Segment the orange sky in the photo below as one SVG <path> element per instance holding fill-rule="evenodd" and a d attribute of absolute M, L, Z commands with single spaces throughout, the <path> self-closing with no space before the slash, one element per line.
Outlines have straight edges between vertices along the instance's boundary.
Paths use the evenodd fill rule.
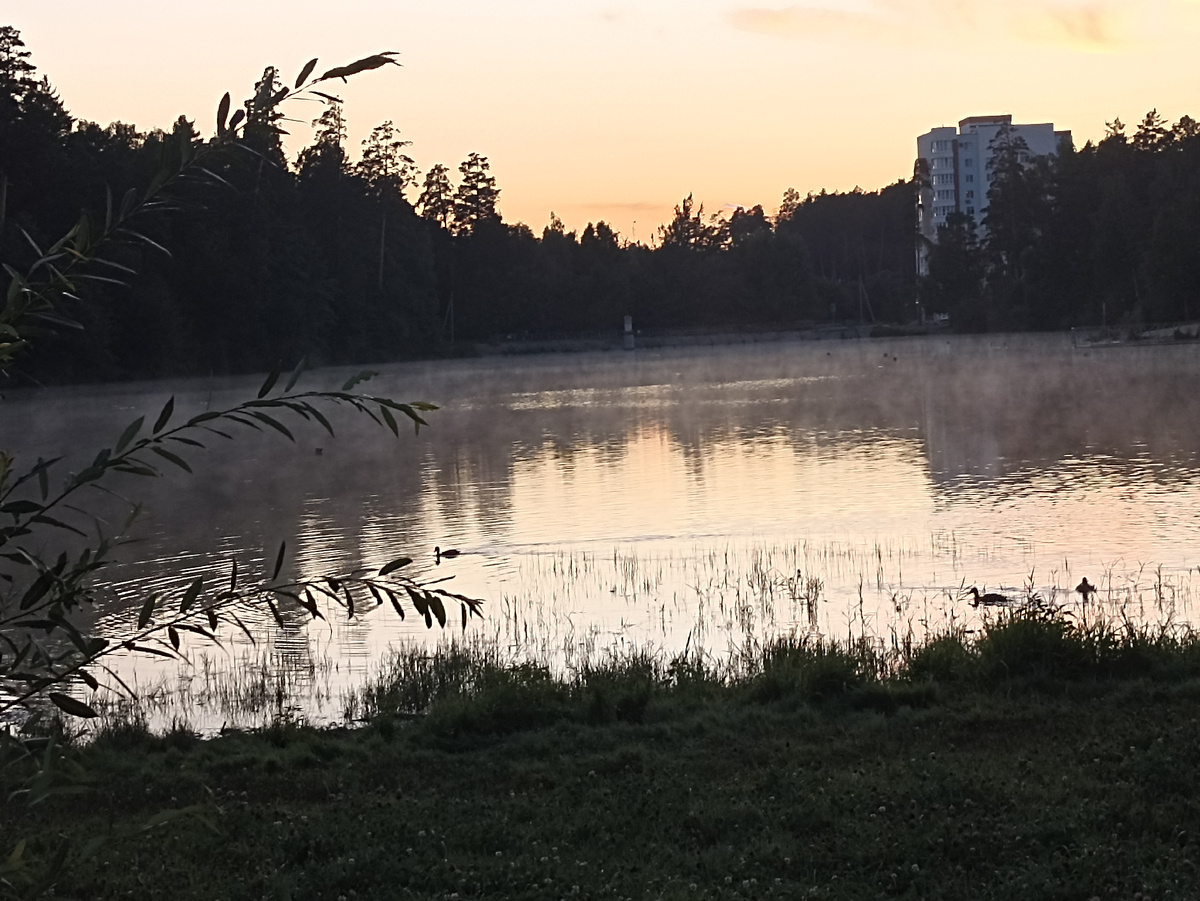
<path fill-rule="evenodd" d="M 773 212 L 784 190 L 878 188 L 911 174 L 916 134 L 970 115 L 1010 112 L 1021 122 L 1046 122 L 1074 131 L 1078 143 L 1102 136 L 1105 120 L 1117 117 L 1134 124 L 1153 106 L 1173 122 L 1185 113 L 1200 119 L 1200 0 L 818 0 L 760 5 L 732 0 L 647 0 L 624 2 L 521 0 L 344 0 L 338 2 L 164 4 L 147 0 L 6 0 L 0 23 L 17 26 L 40 71 L 49 76 L 73 115 L 105 124 L 120 119 L 148 130 L 185 114 L 209 133 L 217 101 L 224 90 L 244 99 L 266 64 L 278 65 L 289 79 L 314 54 L 330 67 L 380 50 L 397 50 L 404 66 L 359 76 L 343 87 L 352 153 L 372 127 L 390 118 L 413 143 L 409 151 L 423 171 L 439 161 L 453 169 L 473 150 L 488 156 L 499 184 L 502 215 L 540 230 L 554 210 L 571 229 L 604 218 L 626 236 L 647 240 L 689 191 L 709 210 L 760 203 Z M 296 127 L 293 151 L 309 139 L 307 124 Z M 307 120 L 319 111 L 297 104 L 289 112 Z"/>

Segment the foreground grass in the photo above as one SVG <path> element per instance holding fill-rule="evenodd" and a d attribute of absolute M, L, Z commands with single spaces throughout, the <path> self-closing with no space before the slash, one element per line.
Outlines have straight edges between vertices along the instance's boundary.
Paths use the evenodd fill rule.
<path fill-rule="evenodd" d="M 633 658 L 560 682 L 534 667 L 502 669 L 486 661 L 451 658 L 424 670 L 427 695 L 414 692 L 412 671 L 403 685 L 379 685 L 362 704 L 373 715 L 368 727 L 351 730 L 313 730 L 290 725 L 203 741 L 182 731 L 156 738 L 134 725 L 113 726 L 89 746 L 68 752 L 93 779 L 89 794 L 51 797 L 34 806 L 6 802 L 0 821 L 6 846 L 26 836 L 31 875 L 51 857 L 63 834 L 73 839 L 70 861 L 53 888 L 56 897 L 219 898 L 980 898 L 1192 898 L 1200 881 L 1200 678 L 1191 642 L 1110 641 L 1105 652 L 1053 618 L 1024 618 L 968 644 L 952 637 L 913 654 L 890 674 L 872 654 L 788 641 L 767 649 L 739 678 L 718 678 L 700 666 Z M 138 832 L 156 813 L 191 805 L 204 812 Z M 76 860 L 87 837 L 114 836 L 87 861 Z M 428 714 L 410 719 L 405 711 L 431 695 Z"/>

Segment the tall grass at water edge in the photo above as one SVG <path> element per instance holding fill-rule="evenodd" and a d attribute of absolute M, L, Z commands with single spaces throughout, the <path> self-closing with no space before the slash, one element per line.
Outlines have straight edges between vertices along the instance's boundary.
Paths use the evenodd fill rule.
<path fill-rule="evenodd" d="M 330 660 L 300 675 L 264 657 L 229 671 L 206 665 L 190 680 L 155 686 L 133 698 L 96 702 L 102 713 L 97 735 L 133 729 L 164 733 L 191 732 L 209 734 L 229 728 L 256 729 L 306 721 L 360 723 L 426 718 L 432 726 L 455 732 L 498 733 L 520 731 L 563 720 L 586 723 L 635 722 L 666 715 L 672 706 L 720 702 L 831 704 L 891 711 L 902 705 L 925 706 L 940 692 L 962 688 L 977 690 L 1047 689 L 1070 682 L 1133 679 L 1174 682 L 1200 677 L 1200 633 L 1184 626 L 1151 626 L 1105 620 L 1082 620 L 1061 609 L 1029 606 L 989 614 L 972 634 L 959 627 L 920 642 L 911 632 L 882 639 L 867 636 L 841 641 L 806 632 L 755 641 L 720 656 L 695 647 L 673 655 L 650 647 L 605 651 L 560 671 L 544 661 L 517 658 L 488 643 L 448 642 L 432 650 L 413 646 L 393 649 L 369 678 L 340 693 L 329 688 Z M 311 703 L 314 682 L 322 681 L 323 717 L 310 717 L 301 702 Z"/>
<path fill-rule="evenodd" d="M 663 589 L 663 572 L 680 561 L 630 553 L 614 553 L 609 561 L 589 554 L 557 553 L 539 558 L 538 587 L 554 589 L 501 600 L 481 633 L 433 645 L 393 647 L 368 673 L 340 664 L 332 647 L 300 655 L 261 649 L 231 663 L 202 654 L 196 664 L 139 691 L 137 699 L 90 698 L 110 724 L 144 723 L 154 732 L 183 728 L 206 734 L 291 721 L 325 724 L 424 715 L 439 707 L 495 706 L 494 728 L 519 728 L 562 716 L 635 720 L 669 699 L 695 698 L 699 693 L 822 702 L 837 699 L 886 707 L 923 698 L 940 686 L 1009 684 L 1068 678 L 1184 678 L 1196 672 L 1197 643 L 1190 625 L 1179 624 L 1190 605 L 1191 583 L 1155 571 L 1149 585 L 1142 570 L 1122 578 L 1106 572 L 1100 602 L 1070 608 L 1043 602 L 1030 577 L 1024 592 L 1034 604 L 973 614 L 953 590 L 939 589 L 937 599 L 893 592 L 882 574 L 886 560 L 906 554 L 877 547 L 865 551 L 803 545 L 780 557 L 778 549 L 754 549 L 748 557 L 714 552 L 689 559 L 693 601 L 649 602 Z M 825 596 L 830 560 L 875 565 L 880 574 L 872 588 L 897 615 L 883 622 L 864 606 L 861 580 L 856 604 L 836 615 L 842 604 Z M 617 605 L 623 619 L 614 629 L 576 620 L 576 587 L 591 580 L 605 587 L 604 594 L 642 594 L 643 603 Z M 651 618 L 674 619 L 673 634 L 648 632 L 625 617 L 643 615 L 648 602 Z M 1055 586 L 1048 595 L 1057 599 L 1072 593 Z"/>
<path fill-rule="evenodd" d="M 557 675 L 545 664 L 505 662 L 497 652 L 455 645 L 429 652 L 396 651 L 377 675 L 346 697 L 346 717 L 371 722 L 423 715 L 433 730 L 464 734 L 513 732 L 564 720 L 584 723 L 637 722 L 669 717 L 672 708 L 710 702 L 839 705 L 890 712 L 901 706 L 927 706 L 948 691 L 1053 691 L 1071 684 L 1112 682 L 1125 679 L 1177 682 L 1200 677 L 1200 634 L 1186 627 L 1154 627 L 1106 621 L 1083 621 L 1060 609 L 1029 606 L 999 612 L 986 618 L 975 634 L 950 630 L 919 644 L 910 634 L 881 641 L 865 638 L 843 643 L 812 634 L 795 634 L 752 645 L 721 658 L 693 649 L 672 656 L 649 648 L 606 656 Z"/>

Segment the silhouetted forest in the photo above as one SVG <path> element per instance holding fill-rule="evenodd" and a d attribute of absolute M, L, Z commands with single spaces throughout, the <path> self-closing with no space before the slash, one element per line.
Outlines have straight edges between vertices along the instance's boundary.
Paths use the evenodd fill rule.
<path fill-rule="evenodd" d="M 1152 110 L 1130 137 L 1119 119 L 1107 124 L 1106 137 L 1079 150 L 1064 145 L 1056 157 L 1022 162 L 1023 142 L 1018 139 L 999 149 L 993 161 L 988 205 L 979 230 L 964 216 L 952 214 L 929 258 L 929 276 L 920 287 L 927 309 L 948 312 L 957 330 L 1053 330 L 1082 325 L 1168 323 L 1200 318 L 1200 124 L 1186 115 L 1172 127 Z"/>
<path fill-rule="evenodd" d="M 1196 317 L 1200 305 L 1200 139 L 1190 118 L 1169 129 L 1152 114 L 1129 140 L 1118 122 L 1098 145 L 997 173 L 983 241 L 965 218 L 954 221 L 930 255 L 930 275 L 919 284 L 915 272 L 915 186 L 905 179 L 876 192 L 785 194 L 774 218 L 760 206 L 711 215 L 689 195 L 648 246 L 628 241 L 602 220 L 571 233 L 554 214 L 538 235 L 527 224 L 503 222 L 498 206 L 500 189 L 485 156 L 473 153 L 454 170 L 439 163 L 421 173 L 392 121 L 377 126 L 351 159 L 341 105 L 333 102 L 315 123 L 312 144 L 288 161 L 276 133 L 246 128 L 255 152 L 224 157 L 216 175 L 228 185 L 186 185 L 174 210 L 151 214 L 138 225 L 171 256 L 141 246 L 122 248 L 122 261 L 138 273 L 125 287 L 94 281 L 65 314 L 83 325 L 37 336 L 37 349 L 11 373 L 19 382 L 53 382 L 262 370 L 306 356 L 313 365 L 392 360 L 469 351 L 474 341 L 619 334 L 625 314 L 642 330 L 798 328 L 832 321 L 910 324 L 924 311 L 949 313 L 956 329 L 1057 328 L 1134 317 L 1160 320 Z M 15 28 L 0 26 L 0 258 L 20 270 L 33 256 L 23 231 L 44 247 L 73 225 L 82 206 L 103 215 L 106 198 L 146 184 L 181 143 L 206 140 L 184 116 L 164 131 L 76 120 L 30 59 Z M 255 92 L 277 86 L 275 70 L 268 68 Z"/>
<path fill-rule="evenodd" d="M 461 351 L 470 343 L 508 336 L 533 338 L 620 332 L 627 313 L 639 329 L 739 328 L 858 318 L 864 296 L 877 319 L 900 320 L 913 316 L 911 193 L 905 182 L 876 193 L 822 194 L 802 199 L 790 191 L 782 215 L 769 219 L 761 206 L 713 217 L 686 197 L 650 247 L 629 242 L 603 221 L 572 233 L 553 215 L 538 235 L 527 225 L 505 223 L 498 212 L 499 189 L 486 157 L 474 153 L 454 171 L 440 164 L 419 173 L 397 128 L 389 122 L 376 127 L 352 161 L 341 107 L 333 103 L 315 124 L 313 141 L 292 162 L 285 159 L 277 135 L 260 133 L 258 152 L 227 159 L 218 173 L 231 187 L 196 185 L 173 210 L 140 222 L 141 229 L 172 255 L 130 246 L 123 261 L 139 273 L 126 288 L 95 282 L 67 314 L 85 327 L 40 337 L 36 354 L 24 357 L 19 378 L 61 381 L 258 370 L 306 356 L 315 364 L 389 360 Z M 103 215 L 107 186 L 117 199 L 130 186 L 145 186 L 178 142 L 203 140 L 196 126 L 181 116 L 169 129 L 145 132 L 120 122 L 105 126 L 73 119 L 47 79 L 37 73 L 14 28 L 0 30 L 0 178 L 8 186 L 2 257 L 19 268 L 32 256 L 21 229 L 45 247 L 73 224 L 82 205 Z"/>

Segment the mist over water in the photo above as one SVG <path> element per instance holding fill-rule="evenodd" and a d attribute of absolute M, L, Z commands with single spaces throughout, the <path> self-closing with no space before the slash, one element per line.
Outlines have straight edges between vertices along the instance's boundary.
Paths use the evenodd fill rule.
<path fill-rule="evenodd" d="M 651 645 L 672 653 L 686 646 L 718 655 L 778 632 L 811 631 L 835 637 L 915 634 L 979 620 L 962 595 L 964 586 L 1080 606 L 1073 586 L 1087 575 L 1108 614 L 1140 620 L 1192 622 L 1200 515 L 1200 350 L 1192 345 L 1076 351 L 1062 335 L 756 345 L 450 361 L 389 366 L 367 388 L 372 393 L 439 404 L 428 429 L 396 438 L 360 417 L 336 417 L 337 438 L 297 423 L 297 443 L 251 432 L 188 458 L 197 472 L 115 486 L 146 503 L 137 543 L 109 573 L 100 627 L 133 621 L 144 594 L 205 574 L 215 591 L 236 556 L 241 572 L 267 569 L 285 540 L 293 573 L 306 576 L 375 567 L 406 553 L 422 578 L 452 577 L 451 590 L 486 599 L 485 620 L 473 620 L 465 638 L 563 666 L 614 649 Z M 141 412 L 152 416 L 171 393 L 187 414 L 253 396 L 256 379 L 50 390 L 10 395 L 0 406 L 4 443 L 31 465 L 38 455 L 68 454 L 79 468 Z M 411 614 L 403 623 L 387 608 L 354 619 L 312 624 L 293 611 L 283 631 L 256 610 L 245 614 L 276 666 L 304 668 L 314 659 L 328 662 L 316 694 L 354 683 L 399 641 L 441 641 Z M 232 667 L 249 645 L 231 634 L 231 655 L 208 649 L 209 668 Z M 338 387 L 344 372 L 309 373 L 300 387 Z M 435 565 L 433 546 L 459 548 L 463 556 Z M 144 684 L 163 673 L 139 660 L 135 672 Z M 200 657 L 184 678 L 203 678 Z"/>

